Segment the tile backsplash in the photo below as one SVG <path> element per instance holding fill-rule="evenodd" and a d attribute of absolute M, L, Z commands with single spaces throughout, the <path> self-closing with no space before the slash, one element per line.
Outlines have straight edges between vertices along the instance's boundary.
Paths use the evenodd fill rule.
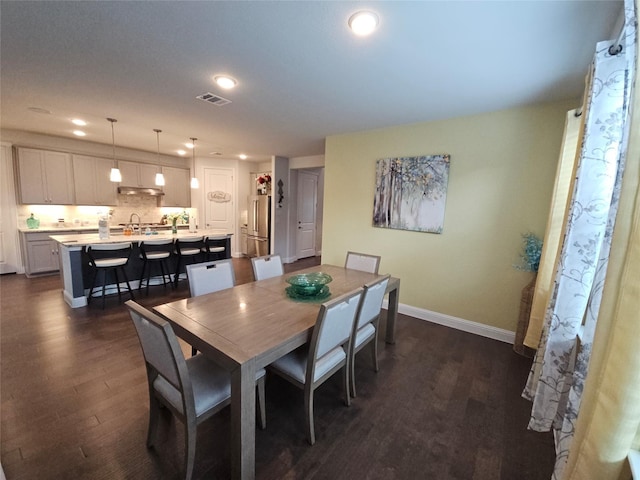
<path fill-rule="evenodd" d="M 118 195 L 118 205 L 109 207 L 103 206 L 73 206 L 51 205 L 18 205 L 18 228 L 26 228 L 26 219 L 33 213 L 35 217 L 39 219 L 41 227 L 50 227 L 58 225 L 58 219 L 64 219 L 65 226 L 69 227 L 82 225 L 87 226 L 95 225 L 97 227 L 99 217 L 111 212 L 111 223 L 115 225 L 122 223 L 128 223 L 132 213 L 139 214 L 142 223 L 159 223 L 163 215 L 169 213 L 185 211 L 191 216 L 197 216 L 197 209 L 193 208 L 181 209 L 183 208 L 157 207 L 157 197 L 142 195 Z"/>

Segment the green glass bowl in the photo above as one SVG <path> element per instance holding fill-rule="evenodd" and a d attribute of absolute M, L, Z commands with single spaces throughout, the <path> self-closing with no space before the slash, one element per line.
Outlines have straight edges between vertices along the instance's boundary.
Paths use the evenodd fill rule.
<path fill-rule="evenodd" d="M 285 281 L 291 285 L 290 290 L 293 293 L 298 296 L 308 297 L 315 296 L 321 293 L 326 285 L 332 281 L 332 277 L 326 273 L 318 272 L 311 273 L 294 275 L 287 278 Z"/>

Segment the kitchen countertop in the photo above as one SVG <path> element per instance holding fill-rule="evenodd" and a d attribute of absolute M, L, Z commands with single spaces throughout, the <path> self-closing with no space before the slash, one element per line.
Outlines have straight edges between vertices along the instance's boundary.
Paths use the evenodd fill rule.
<path fill-rule="evenodd" d="M 19 231 L 24 233 L 49 232 L 64 232 L 81 231 L 85 231 L 98 230 L 98 225 L 93 225 L 79 226 L 81 225 L 69 226 L 65 225 L 64 227 L 54 226 L 49 227 L 43 226 L 33 229 L 22 227 L 18 228 Z M 115 227 L 113 228 L 120 229 L 124 227 Z"/>
<path fill-rule="evenodd" d="M 70 225 L 68 224 L 63 227 L 57 226 L 58 225 L 48 227 L 46 226 L 42 226 L 35 229 L 31 229 L 26 227 L 19 227 L 18 230 L 24 233 L 45 232 L 63 232 L 86 231 L 98 231 L 98 225 L 96 224 L 80 226 L 82 225 Z M 150 227 L 153 230 L 171 230 L 171 224 L 147 224 L 143 223 L 142 228 Z M 119 231 L 123 230 L 125 225 L 119 224 L 110 224 L 110 230 L 114 231 Z M 188 225 L 183 224 L 177 226 L 179 230 L 188 228 Z"/>
<path fill-rule="evenodd" d="M 117 243 L 124 242 L 141 242 L 147 240 L 151 240 L 169 238 L 177 239 L 198 236 L 218 237 L 219 238 L 229 237 L 233 234 L 224 230 L 216 229 L 202 229 L 195 232 L 189 232 L 186 230 L 178 230 L 177 234 L 172 234 L 170 230 L 160 231 L 154 235 L 135 235 L 111 234 L 108 239 L 99 239 L 98 233 L 82 234 L 58 235 L 51 235 L 50 238 L 59 243 L 68 247 L 80 247 L 91 244 Z"/>

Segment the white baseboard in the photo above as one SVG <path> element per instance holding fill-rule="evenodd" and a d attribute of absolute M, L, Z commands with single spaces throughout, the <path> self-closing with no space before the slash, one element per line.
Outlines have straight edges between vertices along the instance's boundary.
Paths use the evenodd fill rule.
<path fill-rule="evenodd" d="M 463 319 L 440 313 L 403 304 L 399 304 L 398 312 L 418 319 L 427 321 L 459 330 L 489 338 L 511 344 L 515 342 L 515 332 Z M 388 308 L 388 302 L 386 299 L 383 303 L 383 308 Z"/>
<path fill-rule="evenodd" d="M 282 262 L 286 264 L 293 263 L 299 260 L 297 256 L 293 255 L 295 256 L 287 257 L 282 257 Z M 315 256 L 319 256 L 317 253 Z"/>

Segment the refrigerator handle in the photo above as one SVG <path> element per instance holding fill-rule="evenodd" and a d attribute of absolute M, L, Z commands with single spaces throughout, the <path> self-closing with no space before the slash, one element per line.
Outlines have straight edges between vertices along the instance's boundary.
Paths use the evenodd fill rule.
<path fill-rule="evenodd" d="M 257 200 L 253 200 L 253 231 L 258 231 L 258 202 Z"/>

